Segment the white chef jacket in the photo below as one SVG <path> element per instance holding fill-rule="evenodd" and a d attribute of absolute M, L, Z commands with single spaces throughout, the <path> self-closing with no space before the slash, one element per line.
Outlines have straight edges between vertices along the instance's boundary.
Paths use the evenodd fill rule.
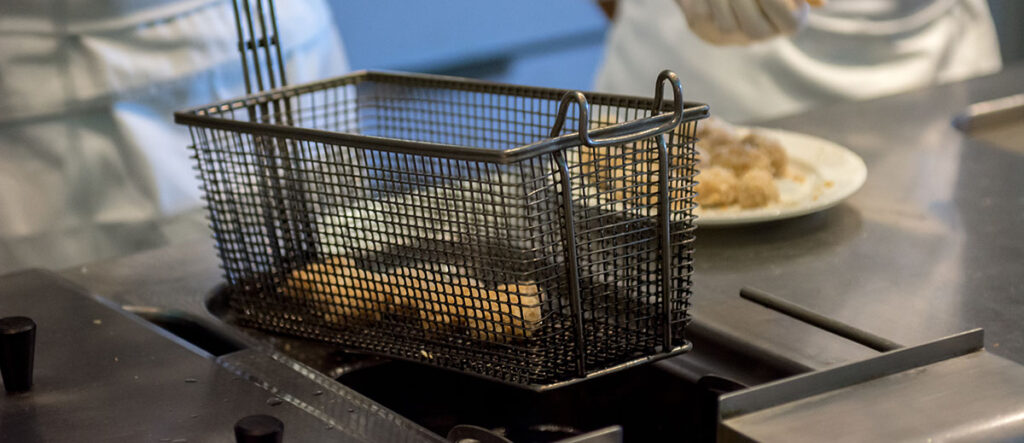
<path fill-rule="evenodd" d="M 811 8 L 806 27 L 791 37 L 783 37 L 743 46 L 714 46 L 703 41 L 688 29 L 684 16 L 674 0 L 622 0 L 607 41 L 606 55 L 597 75 L 595 89 L 603 91 L 643 95 L 651 94 L 659 71 L 669 68 L 681 75 L 685 99 L 709 103 L 713 114 L 737 122 L 762 120 L 797 113 L 825 103 L 872 98 L 998 71 L 1001 67 L 998 42 L 986 0 L 831 0 L 822 8 Z"/>
<path fill-rule="evenodd" d="M 0 273 L 24 266 L 62 267 L 208 234 L 200 207 L 199 184 L 190 158 L 188 129 L 172 123 L 172 112 L 245 94 L 231 0 L 126 0 L 42 2 L 37 0 L 5 0 L 0 8 Z M 321 1 L 276 1 L 278 22 L 288 79 L 294 83 L 339 75 L 348 70 L 345 55 L 326 4 Z"/>

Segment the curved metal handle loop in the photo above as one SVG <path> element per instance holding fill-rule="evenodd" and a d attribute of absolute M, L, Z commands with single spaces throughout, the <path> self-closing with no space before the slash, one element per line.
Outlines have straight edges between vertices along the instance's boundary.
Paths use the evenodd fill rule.
<path fill-rule="evenodd" d="M 663 88 L 665 80 L 669 81 L 673 91 L 673 99 L 675 106 L 673 110 L 673 119 L 669 122 L 657 128 L 667 131 L 677 126 L 682 122 L 684 107 L 682 87 L 681 82 L 677 74 L 670 70 L 664 70 L 659 75 L 656 84 L 654 100 L 654 106 L 652 110 L 652 115 L 657 115 L 662 106 L 663 98 Z"/>
<path fill-rule="evenodd" d="M 564 94 L 561 100 L 554 124 L 550 136 L 557 137 L 563 128 L 568 110 L 569 105 L 574 101 L 578 104 L 579 109 L 578 128 L 578 132 L 581 142 L 589 146 L 593 146 L 588 142 L 591 142 L 588 132 L 589 116 L 590 107 L 585 95 L 581 92 L 577 91 L 569 91 Z"/>
<path fill-rule="evenodd" d="M 666 79 L 670 84 L 673 90 L 673 98 L 675 107 L 672 120 L 661 125 L 638 132 L 619 136 L 597 139 L 591 138 L 589 134 L 589 120 L 590 106 L 585 95 L 578 91 L 569 91 L 562 97 L 550 137 L 557 137 L 563 128 L 568 110 L 568 106 L 575 101 L 579 106 L 578 129 L 578 136 L 582 144 L 591 147 L 599 147 L 627 143 L 655 136 L 672 130 L 682 122 L 683 116 L 683 98 L 681 82 L 676 74 L 668 69 L 659 74 L 655 89 L 654 106 L 652 110 L 652 116 L 657 116 L 662 106 L 663 100 L 663 89 Z"/>

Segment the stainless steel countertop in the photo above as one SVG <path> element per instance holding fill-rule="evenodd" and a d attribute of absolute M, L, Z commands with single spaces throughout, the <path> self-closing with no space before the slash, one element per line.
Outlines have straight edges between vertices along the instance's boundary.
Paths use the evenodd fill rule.
<path fill-rule="evenodd" d="M 864 188 L 836 208 L 796 219 L 729 229 L 702 229 L 698 231 L 693 313 L 698 325 L 815 369 L 875 355 L 872 351 L 738 298 L 741 286 L 754 286 L 903 344 L 920 343 L 974 327 L 985 327 L 989 351 L 1024 364 L 1024 335 L 1020 326 L 1024 307 L 1024 154 L 967 138 L 951 126 L 951 119 L 972 103 L 1024 91 L 1024 66 L 1013 66 L 996 75 L 866 102 L 835 104 L 810 113 L 762 124 L 820 136 L 847 146 L 865 160 L 869 174 Z M 62 275 L 107 298 L 123 304 L 203 307 L 197 305 L 220 281 L 220 271 L 210 240 L 200 240 L 120 259 L 64 270 Z"/>
<path fill-rule="evenodd" d="M 870 349 L 839 340 L 738 298 L 741 286 L 754 286 L 860 328 L 907 345 L 927 341 L 977 326 L 986 329 L 986 345 L 991 352 L 1024 364 L 1024 154 L 968 138 L 951 126 L 951 120 L 971 103 L 1024 92 L 1024 66 L 1017 65 L 992 76 L 871 101 L 838 104 L 801 115 L 761 124 L 820 136 L 850 148 L 864 159 L 869 173 L 864 187 L 846 202 L 830 210 L 796 219 L 736 229 L 700 230 L 696 239 L 694 317 L 723 330 L 764 344 L 784 355 L 815 368 L 874 354 Z"/>

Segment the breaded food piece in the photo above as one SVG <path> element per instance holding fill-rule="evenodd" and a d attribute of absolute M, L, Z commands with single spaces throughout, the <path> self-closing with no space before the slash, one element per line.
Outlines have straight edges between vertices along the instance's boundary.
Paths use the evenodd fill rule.
<path fill-rule="evenodd" d="M 737 200 L 741 207 L 746 208 L 751 208 L 764 206 L 779 199 L 779 192 L 773 180 L 772 176 L 768 171 L 761 169 L 755 169 L 749 171 L 739 179 Z"/>
<path fill-rule="evenodd" d="M 771 161 L 767 155 L 761 151 L 753 148 L 746 144 L 740 143 L 731 143 L 714 147 L 710 153 L 710 164 L 713 166 L 723 167 L 732 170 L 737 177 L 741 177 L 751 170 L 760 169 L 771 172 Z"/>
<path fill-rule="evenodd" d="M 323 314 L 324 319 L 333 323 L 346 323 L 350 321 L 361 321 L 380 320 L 384 310 L 391 300 L 376 273 L 363 271 L 355 267 L 350 259 L 333 255 L 323 262 L 312 263 L 303 268 L 292 271 L 282 288 L 282 294 L 292 297 L 309 299 L 322 302 L 326 310 Z"/>
<path fill-rule="evenodd" d="M 735 133 L 735 129 L 730 125 L 721 120 L 713 118 L 697 121 L 697 128 L 695 134 L 697 138 L 696 147 L 707 150 L 711 150 L 717 146 L 725 144 L 733 143 L 739 140 Z"/>
<path fill-rule="evenodd" d="M 423 328 L 429 332 L 438 332 L 457 327 L 467 327 L 470 337 L 505 343 L 510 337 L 529 338 L 539 325 L 541 315 L 540 298 L 541 289 L 535 284 L 530 282 L 499 285 L 497 289 L 485 289 L 482 284 L 468 277 L 460 277 L 452 282 L 442 274 L 421 269 L 402 267 L 381 276 L 387 283 L 384 290 L 391 293 L 391 298 L 398 305 L 415 308 Z"/>
<path fill-rule="evenodd" d="M 722 120 L 712 116 L 705 119 L 700 120 L 696 123 L 697 127 L 695 133 L 698 138 L 706 138 L 710 136 L 712 137 L 716 135 L 731 135 L 735 130 L 731 125 Z"/>
<path fill-rule="evenodd" d="M 724 126 L 710 126 L 702 132 L 698 132 L 696 146 L 701 149 L 708 151 L 714 151 L 717 147 L 737 143 L 739 139 L 732 130 Z"/>
<path fill-rule="evenodd" d="M 738 180 L 731 170 L 721 167 L 712 166 L 701 170 L 697 178 L 697 183 L 694 189 L 698 195 L 695 198 L 698 204 L 707 207 L 721 206 L 733 204 L 737 200 Z"/>
<path fill-rule="evenodd" d="M 540 325 L 542 289 L 533 282 L 522 282 L 499 285 L 496 289 L 485 289 L 482 284 L 468 277 L 451 278 L 456 269 L 449 269 L 443 273 L 409 267 L 400 267 L 386 273 L 369 271 L 355 266 L 354 262 L 346 257 L 332 256 L 322 262 L 312 263 L 291 273 L 282 288 L 282 293 L 287 296 L 322 302 L 325 321 L 341 324 L 356 322 L 380 321 L 385 313 L 396 313 L 419 318 L 422 327 L 428 332 L 439 332 L 458 327 L 467 327 L 471 337 L 504 343 L 511 338 L 529 338 Z"/>
<path fill-rule="evenodd" d="M 539 328 L 541 319 L 541 290 L 534 282 L 521 282 L 501 285 L 495 290 L 484 291 L 480 297 L 463 298 L 463 305 L 467 319 L 466 326 L 471 337 L 494 342 L 505 342 L 512 338 L 529 338 Z"/>
<path fill-rule="evenodd" d="M 461 277 L 453 281 L 440 274 L 416 268 L 402 267 L 381 276 L 390 286 L 385 289 L 391 292 L 391 300 L 397 305 L 414 309 L 424 330 L 434 332 L 459 324 L 462 313 L 459 308 L 462 298 L 469 297 L 478 285 L 472 279 Z"/>
<path fill-rule="evenodd" d="M 757 150 L 761 151 L 769 159 L 773 176 L 780 177 L 785 174 L 788 162 L 788 157 L 785 150 L 779 141 L 773 138 L 758 132 L 752 132 L 742 139 L 742 141 Z"/>

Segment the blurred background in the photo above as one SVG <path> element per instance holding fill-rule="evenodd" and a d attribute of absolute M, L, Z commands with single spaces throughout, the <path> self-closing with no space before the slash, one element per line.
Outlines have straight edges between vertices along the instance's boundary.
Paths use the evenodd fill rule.
<path fill-rule="evenodd" d="M 484 2 L 472 0 L 451 0 L 428 2 L 409 0 L 390 1 L 384 9 L 378 0 L 330 0 L 353 69 L 379 69 L 434 73 L 479 78 L 509 83 L 589 90 L 602 55 L 604 39 L 610 23 L 595 0 L 521 0 L 514 2 Z M 1024 0 L 989 0 L 999 37 L 1004 64 L 1009 65 L 1024 59 Z"/>

